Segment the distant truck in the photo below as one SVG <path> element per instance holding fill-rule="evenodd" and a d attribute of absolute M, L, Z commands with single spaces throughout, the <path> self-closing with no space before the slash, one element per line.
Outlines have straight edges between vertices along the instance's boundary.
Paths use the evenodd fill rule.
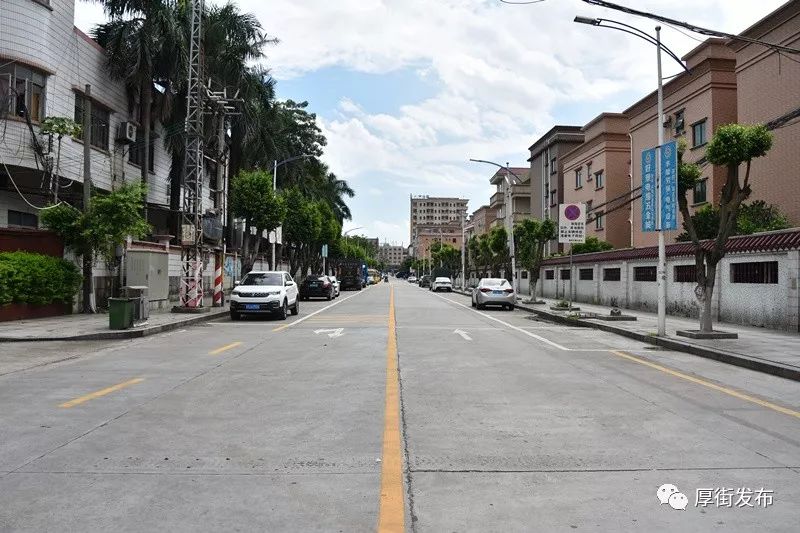
<path fill-rule="evenodd" d="M 340 283 L 340 290 L 360 290 L 366 286 L 367 282 L 367 268 L 361 261 L 355 260 L 345 260 L 340 262 L 337 268 L 337 278 Z"/>

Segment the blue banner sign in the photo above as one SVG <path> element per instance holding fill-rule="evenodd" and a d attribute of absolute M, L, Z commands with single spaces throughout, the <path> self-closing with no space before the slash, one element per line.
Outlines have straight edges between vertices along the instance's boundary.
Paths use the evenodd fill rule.
<path fill-rule="evenodd" d="M 642 151 L 642 160 L 641 164 L 642 172 L 642 187 L 641 191 L 642 209 L 642 232 L 649 232 L 656 231 L 656 149 L 653 148 Z"/>
<path fill-rule="evenodd" d="M 661 190 L 661 203 L 660 210 L 662 231 L 677 229 L 677 194 L 678 190 L 677 175 L 678 160 L 677 155 L 677 144 L 674 140 L 661 146 L 660 162 L 661 172 L 660 178 Z"/>

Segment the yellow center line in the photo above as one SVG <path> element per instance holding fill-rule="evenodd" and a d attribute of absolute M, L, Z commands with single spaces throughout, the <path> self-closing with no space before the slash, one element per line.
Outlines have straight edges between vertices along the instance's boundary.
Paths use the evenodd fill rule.
<path fill-rule="evenodd" d="M 730 388 L 724 387 L 708 381 L 676 371 L 658 364 L 642 359 L 620 351 L 610 351 L 615 355 L 655 369 L 690 382 L 695 383 L 731 396 L 769 409 L 784 414 L 800 419 L 800 412 L 740 392 Z"/>
<path fill-rule="evenodd" d="M 241 342 L 234 342 L 216 349 L 209 352 L 209 355 L 217 355 L 228 350 L 236 347 L 241 345 L 243 343 Z"/>
<path fill-rule="evenodd" d="M 384 429 L 382 457 L 381 488 L 378 527 L 378 533 L 392 532 L 403 533 L 405 519 L 401 453 L 402 447 L 400 433 L 400 420 L 398 360 L 393 286 L 390 291 L 386 371 L 385 419 Z"/>
<path fill-rule="evenodd" d="M 64 408 L 70 408 L 88 401 L 94 399 L 101 397 L 127 387 L 144 381 L 144 378 L 136 378 L 125 382 L 117 384 L 107 388 L 82 396 L 61 404 L 59 407 Z"/>

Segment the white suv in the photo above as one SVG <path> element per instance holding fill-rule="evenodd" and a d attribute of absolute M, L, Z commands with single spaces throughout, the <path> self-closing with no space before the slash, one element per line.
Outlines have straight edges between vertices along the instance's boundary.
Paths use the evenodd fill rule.
<path fill-rule="evenodd" d="M 241 281 L 237 282 L 230 298 L 230 315 L 232 320 L 238 320 L 242 314 L 277 314 L 279 318 L 286 319 L 290 310 L 293 315 L 299 314 L 299 292 L 296 284 L 288 273 L 284 271 L 250 271 Z"/>

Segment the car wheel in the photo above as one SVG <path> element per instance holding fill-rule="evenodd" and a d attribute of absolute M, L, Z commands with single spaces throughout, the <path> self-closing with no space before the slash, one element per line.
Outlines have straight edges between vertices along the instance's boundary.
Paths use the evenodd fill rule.
<path fill-rule="evenodd" d="M 471 299 L 471 305 L 474 309 L 476 307 L 476 303 L 474 299 L 475 298 Z"/>
<path fill-rule="evenodd" d="M 240 313 L 234 311 L 230 311 L 230 317 L 232 321 L 236 321 L 240 319 L 241 317 Z"/>
<path fill-rule="evenodd" d="M 291 314 L 296 316 L 297 315 L 299 314 L 299 298 L 297 298 L 295 303 L 291 310 Z"/>
<path fill-rule="evenodd" d="M 278 317 L 282 320 L 286 320 L 288 315 L 288 301 L 284 300 L 279 312 Z"/>
<path fill-rule="evenodd" d="M 484 310 L 486 308 L 485 304 L 483 304 L 477 303 L 476 306 L 478 310 Z"/>
<path fill-rule="evenodd" d="M 331 301 L 333 297 L 332 294 L 332 292 L 329 292 L 326 297 L 327 301 Z"/>

